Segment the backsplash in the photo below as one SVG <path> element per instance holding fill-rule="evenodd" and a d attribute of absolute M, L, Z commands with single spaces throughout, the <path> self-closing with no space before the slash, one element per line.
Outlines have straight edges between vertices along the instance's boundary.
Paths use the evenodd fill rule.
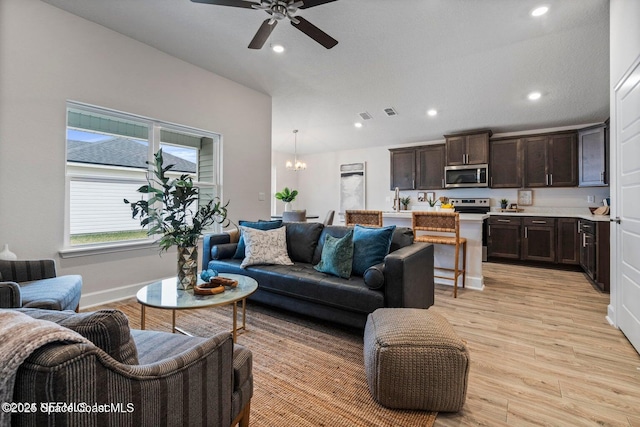
<path fill-rule="evenodd" d="M 547 212 L 551 209 L 573 209 L 578 208 L 582 212 L 585 208 L 603 206 L 603 199 L 609 197 L 609 187 L 570 187 L 568 188 L 532 188 L 532 206 L 518 206 L 532 212 Z M 442 196 L 453 198 L 490 198 L 492 210 L 500 208 L 500 200 L 504 198 L 508 200 L 510 204 L 518 202 L 518 189 L 467 188 L 469 189 L 441 190 L 424 190 L 419 192 L 435 192 L 436 199 Z M 425 202 L 418 202 L 417 196 L 418 191 L 400 191 L 402 196 L 411 196 L 410 209 L 420 209 L 430 206 Z M 588 197 L 593 197 L 593 202 L 588 201 Z M 392 201 L 393 192 L 389 191 Z M 392 210 L 392 203 L 387 210 Z"/>

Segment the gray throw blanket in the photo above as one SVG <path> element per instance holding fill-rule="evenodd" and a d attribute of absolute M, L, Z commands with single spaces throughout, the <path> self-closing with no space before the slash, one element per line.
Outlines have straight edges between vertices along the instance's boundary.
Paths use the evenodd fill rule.
<path fill-rule="evenodd" d="M 60 341 L 90 343 L 84 337 L 73 331 L 52 322 L 33 318 L 23 313 L 10 310 L 0 310 L 0 403 L 10 403 L 13 399 L 13 393 L 16 373 L 21 364 L 26 360 L 33 351 L 48 343 Z M 0 412 L 0 427 L 11 426 L 11 413 Z"/>

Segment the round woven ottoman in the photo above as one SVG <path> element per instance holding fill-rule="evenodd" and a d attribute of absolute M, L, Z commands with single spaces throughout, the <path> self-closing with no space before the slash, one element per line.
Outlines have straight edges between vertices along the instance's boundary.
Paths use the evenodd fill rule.
<path fill-rule="evenodd" d="M 469 354 L 464 342 L 460 339 L 445 318 L 430 310 L 406 308 L 382 308 L 375 311 L 368 316 L 364 334 L 364 362 L 368 385 L 373 398 L 387 408 L 453 412 L 459 411 L 465 402 L 469 368 Z"/>

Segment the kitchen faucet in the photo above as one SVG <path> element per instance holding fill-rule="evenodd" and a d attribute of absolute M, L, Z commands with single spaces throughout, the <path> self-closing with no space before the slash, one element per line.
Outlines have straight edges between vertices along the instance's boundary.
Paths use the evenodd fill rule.
<path fill-rule="evenodd" d="M 399 187 L 395 187 L 394 205 L 393 206 L 394 211 L 399 212 L 400 212 L 400 200 Z"/>

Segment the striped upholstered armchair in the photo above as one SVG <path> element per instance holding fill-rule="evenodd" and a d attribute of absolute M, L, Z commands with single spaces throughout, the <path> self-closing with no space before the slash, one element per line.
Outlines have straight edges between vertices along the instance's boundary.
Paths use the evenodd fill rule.
<path fill-rule="evenodd" d="M 23 307 L 40 308 L 54 310 L 78 310 L 82 286 L 82 277 L 78 275 L 57 276 L 55 261 L 51 259 L 43 259 L 41 260 L 0 260 L 0 308 L 14 308 Z"/>
<path fill-rule="evenodd" d="M 24 317 L 24 323 L 46 320 L 78 333 L 88 342 L 52 342 L 35 349 L 18 368 L 13 385 L 12 401 L 36 403 L 37 410 L 33 412 L 19 412 L 11 415 L 11 425 L 22 426 L 165 426 L 215 426 L 226 427 L 237 424 L 247 427 L 249 422 L 250 400 L 253 393 L 252 353 L 244 347 L 233 343 L 230 333 L 224 332 L 205 338 L 155 331 L 130 329 L 127 316 L 119 310 L 101 310 L 94 312 L 77 313 L 25 308 L 16 310 L 4 310 Z M 73 410 L 59 410 L 62 403 L 75 405 Z M 107 410 L 81 410 L 84 404 Z M 29 335 L 28 328 L 37 331 L 38 327 L 25 327 L 26 331 L 12 335 Z M 46 335 L 46 326 L 41 326 L 37 336 Z M 54 402 L 54 408 L 48 413 L 47 402 Z M 0 354 L 3 346 L 11 345 L 0 339 Z"/>

